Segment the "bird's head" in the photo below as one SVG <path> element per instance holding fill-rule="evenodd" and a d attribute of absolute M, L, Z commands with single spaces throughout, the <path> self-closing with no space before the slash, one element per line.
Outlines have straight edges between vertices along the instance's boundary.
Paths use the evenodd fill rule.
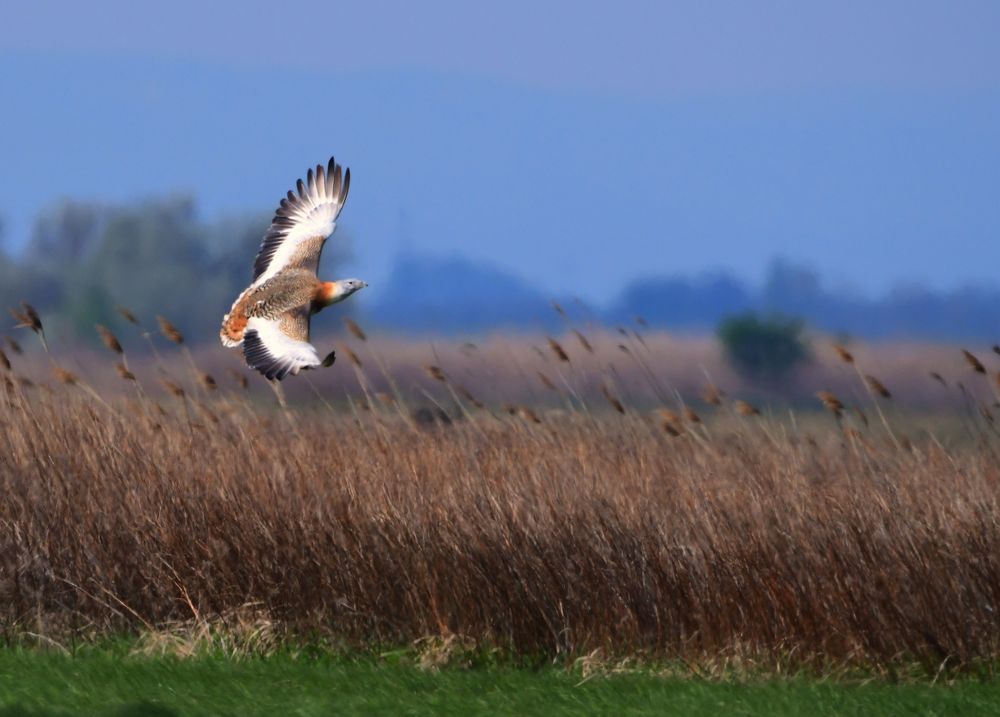
<path fill-rule="evenodd" d="M 342 301 L 359 290 L 368 286 L 368 284 L 362 280 L 352 278 L 329 282 L 324 282 L 320 288 L 314 302 L 317 307 L 322 307 Z"/>
<path fill-rule="evenodd" d="M 336 282 L 339 286 L 343 298 L 344 298 L 368 286 L 367 282 L 359 279 L 352 278 L 350 279 L 344 279 Z"/>

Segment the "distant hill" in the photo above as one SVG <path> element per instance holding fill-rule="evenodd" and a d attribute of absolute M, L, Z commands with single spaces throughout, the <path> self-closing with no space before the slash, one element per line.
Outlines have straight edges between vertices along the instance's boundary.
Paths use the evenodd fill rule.
<path fill-rule="evenodd" d="M 1000 288 L 974 285 L 942 293 L 918 286 L 898 288 L 879 298 L 860 297 L 856 292 L 827 288 L 815 271 L 779 260 L 773 262 L 763 286 L 753 287 L 722 271 L 690 277 L 648 277 L 631 282 L 607 307 L 587 307 L 572 299 L 557 299 L 575 319 L 595 320 L 611 325 L 630 324 L 639 318 L 648 325 L 669 330 L 700 333 L 712 331 L 724 316 L 747 311 L 786 314 L 804 318 L 812 328 L 866 338 L 905 338 L 950 341 L 1000 341 Z M 378 288 L 379 299 L 365 308 L 368 323 L 397 331 L 456 333 L 506 329 L 557 330 L 562 321 L 552 308 L 552 298 L 515 274 L 455 256 L 441 258 L 407 251 L 396 258 L 386 286 Z"/>
<path fill-rule="evenodd" d="M 368 309 L 369 322 L 376 326 L 402 331 L 444 333 L 472 332 L 497 329 L 552 329 L 558 326 L 559 318 L 553 309 L 550 297 L 520 277 L 491 266 L 473 262 L 460 256 L 436 257 L 405 251 L 394 260 L 386 286 L 377 288 L 378 301 Z"/>

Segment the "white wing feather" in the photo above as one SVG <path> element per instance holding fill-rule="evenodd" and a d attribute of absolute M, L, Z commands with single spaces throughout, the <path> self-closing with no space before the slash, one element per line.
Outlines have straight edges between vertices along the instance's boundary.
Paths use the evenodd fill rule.
<path fill-rule="evenodd" d="M 285 268 L 299 254 L 303 244 L 318 237 L 325 241 L 336 229 L 336 221 L 346 201 L 350 184 L 350 169 L 342 173 L 342 167 L 331 158 L 325 173 L 322 165 L 317 166 L 315 172 L 310 168 L 306 180 L 298 180 L 297 185 L 298 194 L 289 191 L 287 197 L 282 200 L 263 241 L 255 263 L 254 280 L 252 286 L 259 286 Z"/>
<path fill-rule="evenodd" d="M 264 374 L 267 378 L 280 380 L 289 374 L 295 375 L 302 369 L 320 366 L 321 362 L 315 348 L 308 342 L 294 339 L 283 332 L 278 321 L 254 316 L 248 322 L 243 341 L 244 353 L 248 365 Z"/>

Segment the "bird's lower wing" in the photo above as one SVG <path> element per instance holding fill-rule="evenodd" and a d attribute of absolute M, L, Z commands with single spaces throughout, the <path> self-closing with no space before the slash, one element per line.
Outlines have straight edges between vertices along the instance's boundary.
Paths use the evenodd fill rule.
<path fill-rule="evenodd" d="M 301 370 L 321 366 L 321 361 L 314 347 L 308 342 L 309 334 L 309 319 L 308 312 L 304 310 L 297 312 L 289 312 L 275 319 L 256 317 L 249 319 L 243 341 L 244 356 L 247 364 L 261 373 L 267 378 L 281 380 L 290 374 L 295 375 Z"/>

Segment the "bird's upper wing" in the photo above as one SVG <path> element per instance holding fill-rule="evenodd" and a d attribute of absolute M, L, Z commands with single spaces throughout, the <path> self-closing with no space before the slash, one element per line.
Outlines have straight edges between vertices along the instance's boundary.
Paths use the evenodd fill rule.
<path fill-rule="evenodd" d="M 301 369 L 318 367 L 322 363 L 315 349 L 309 342 L 309 316 L 307 308 L 285 313 L 275 319 L 253 317 L 249 319 L 243 341 L 244 356 L 247 364 L 260 372 L 269 379 L 281 380 L 288 374 L 297 374 Z"/>
<path fill-rule="evenodd" d="M 259 285 L 287 267 L 304 268 L 316 272 L 324 242 L 335 230 L 335 222 L 347 199 L 350 183 L 350 170 L 343 171 L 332 156 L 325 171 L 322 165 L 309 170 L 305 181 L 298 179 L 297 194 L 291 191 L 282 199 L 263 241 L 254 265 L 254 285 Z"/>

